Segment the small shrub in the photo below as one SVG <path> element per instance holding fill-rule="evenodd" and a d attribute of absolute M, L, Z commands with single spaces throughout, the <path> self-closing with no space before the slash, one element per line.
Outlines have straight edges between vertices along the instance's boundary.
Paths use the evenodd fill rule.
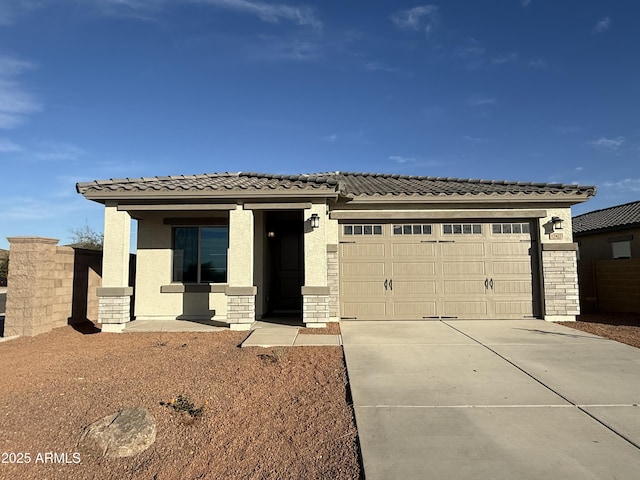
<path fill-rule="evenodd" d="M 187 396 L 179 395 L 179 396 L 166 402 L 161 401 L 160 405 L 166 406 L 171 408 L 175 411 L 179 413 L 187 413 L 193 418 L 199 417 L 203 414 L 206 403 L 196 409 L 195 405 Z"/>

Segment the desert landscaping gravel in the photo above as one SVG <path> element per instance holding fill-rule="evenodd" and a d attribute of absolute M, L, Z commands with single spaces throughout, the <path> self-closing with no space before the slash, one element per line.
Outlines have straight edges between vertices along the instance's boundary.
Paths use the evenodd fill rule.
<path fill-rule="evenodd" d="M 599 313 L 595 314 L 590 314 L 580 315 L 577 322 L 560 322 L 564 325 L 582 331 L 640 348 L 640 314 L 628 313 Z"/>
<path fill-rule="evenodd" d="M 5 461 L 0 464 L 0 479 L 11 479 L 358 479 L 361 475 L 352 406 L 348 402 L 347 380 L 341 347 L 237 348 L 248 334 L 243 332 L 183 333 L 83 334 L 70 327 L 63 327 L 46 334 L 0 343 L 0 453 Z M 135 457 L 108 459 L 78 453 L 76 443 L 84 427 L 101 418 L 126 407 L 145 406 L 156 419 L 157 439 L 149 449 Z M 186 397 L 197 407 L 204 406 L 202 415 L 194 417 L 163 404 L 180 396 Z M 24 463 L 16 463 L 21 454 Z"/>

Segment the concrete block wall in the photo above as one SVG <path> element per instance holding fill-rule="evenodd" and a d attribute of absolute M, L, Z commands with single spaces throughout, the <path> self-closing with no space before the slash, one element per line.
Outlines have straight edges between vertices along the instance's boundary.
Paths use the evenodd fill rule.
<path fill-rule="evenodd" d="M 576 249 L 556 249 L 552 247 L 542 249 L 542 263 L 544 291 L 545 320 L 572 320 L 580 313 L 578 283 Z"/>
<path fill-rule="evenodd" d="M 97 320 L 96 315 L 98 308 L 96 296 L 88 293 L 100 284 L 100 272 L 91 269 L 101 262 L 101 253 L 78 250 L 71 247 L 59 247 L 57 239 L 37 237 L 10 237 L 10 265 L 8 279 L 6 312 L 3 336 L 32 336 L 49 331 L 54 328 L 88 320 Z"/>

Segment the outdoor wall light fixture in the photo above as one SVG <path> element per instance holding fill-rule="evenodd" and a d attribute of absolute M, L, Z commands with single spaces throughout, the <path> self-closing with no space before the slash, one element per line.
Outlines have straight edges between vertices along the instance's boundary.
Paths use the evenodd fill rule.
<path fill-rule="evenodd" d="M 275 236 L 275 232 L 273 231 L 268 231 L 267 233 L 267 237 L 270 238 L 274 238 Z"/>
<path fill-rule="evenodd" d="M 553 226 L 554 230 L 562 230 L 563 228 L 563 220 L 559 217 L 555 216 L 551 219 Z"/>
<path fill-rule="evenodd" d="M 310 218 L 310 223 L 312 228 L 315 229 L 319 227 L 319 221 L 320 219 L 318 215 L 319 214 L 313 213 Z"/>

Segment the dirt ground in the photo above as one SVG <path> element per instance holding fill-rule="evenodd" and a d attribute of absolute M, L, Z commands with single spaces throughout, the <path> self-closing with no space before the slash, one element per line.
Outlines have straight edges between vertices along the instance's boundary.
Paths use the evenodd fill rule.
<path fill-rule="evenodd" d="M 239 348 L 247 332 L 188 333 L 82 334 L 69 326 L 32 338 L 22 338 L 0 344 L 0 453 L 30 453 L 30 464 L 0 463 L 0 478 L 5 479 L 278 479 L 359 479 L 361 475 L 358 453 L 357 434 L 349 401 L 343 356 L 341 347 Z M 83 454 L 79 464 L 36 464 L 37 453 L 67 453 L 71 463 L 78 438 L 85 426 L 120 409 L 144 405 L 157 421 L 157 440 L 148 450 L 134 457 L 119 459 L 98 458 Z M 160 404 L 180 395 L 186 396 L 198 407 L 205 404 L 203 415 L 194 419 Z"/>
<path fill-rule="evenodd" d="M 580 315 L 577 322 L 560 322 L 564 325 L 579 330 L 604 337 L 639 348 L 640 348 L 640 314 L 599 313 L 597 314 L 590 314 Z"/>

